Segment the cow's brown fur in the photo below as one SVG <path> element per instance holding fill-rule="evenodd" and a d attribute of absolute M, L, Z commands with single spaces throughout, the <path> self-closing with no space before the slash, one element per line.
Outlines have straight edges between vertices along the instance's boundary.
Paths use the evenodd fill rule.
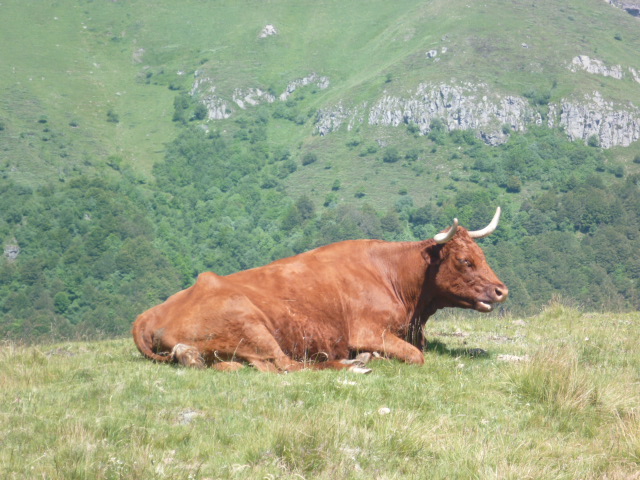
<path fill-rule="evenodd" d="M 224 276 L 209 272 L 200 275 L 195 284 L 140 315 L 133 325 L 133 336 L 138 349 L 147 357 L 159 362 L 173 361 L 192 366 L 216 365 L 223 370 L 237 369 L 239 361 L 250 363 L 262 371 L 289 371 L 304 368 L 350 368 L 351 364 L 343 361 L 355 352 L 377 352 L 415 364 L 424 363 L 422 328 L 430 315 L 442 307 L 475 308 L 485 312 L 488 305 L 506 300 L 508 291 L 486 262 L 483 252 L 464 228 L 459 227 L 453 239 L 443 245 L 431 240 L 417 242 L 387 242 L 375 240 L 359 240 L 339 242 L 257 268 Z"/>

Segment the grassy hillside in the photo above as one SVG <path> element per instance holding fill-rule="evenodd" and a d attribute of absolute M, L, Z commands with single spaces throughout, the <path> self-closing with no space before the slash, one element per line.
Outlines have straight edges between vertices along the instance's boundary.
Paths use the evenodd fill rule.
<path fill-rule="evenodd" d="M 631 80 L 619 81 L 595 75 L 569 72 L 566 65 L 578 54 L 589 55 L 610 65 L 619 64 L 640 69 L 636 53 L 640 39 L 635 18 L 598 0 L 562 2 L 544 1 L 526 5 L 519 2 L 407 1 L 390 3 L 381 1 L 363 7 L 359 2 L 208 2 L 184 1 L 178 8 L 171 2 L 66 2 L 47 4 L 3 1 L 0 31 L 2 68 L 0 72 L 3 167 L 4 174 L 30 185 L 52 178 L 64 178 L 80 171 L 100 171 L 112 155 L 120 158 L 148 182 L 152 164 L 161 159 L 165 143 L 176 135 L 176 126 L 171 121 L 176 91 L 190 91 L 196 69 L 209 73 L 221 95 L 230 96 L 236 88 L 255 87 L 281 94 L 289 82 L 313 73 L 329 77 L 330 88 L 305 97 L 299 108 L 306 112 L 342 101 L 353 104 L 371 100 L 385 91 L 396 93 L 414 89 L 419 82 L 484 82 L 497 92 L 521 95 L 526 92 L 548 93 L 553 101 L 568 95 L 602 90 L 611 100 L 627 101 L 640 96 L 640 85 Z M 359 163 L 345 148 L 335 148 L 333 141 L 313 138 L 310 121 L 306 125 L 279 124 L 271 140 L 282 146 L 302 145 L 322 151 L 322 156 L 336 163 Z M 279 34 L 262 40 L 259 33 L 266 24 L 274 24 Z M 366 130 L 360 133 L 364 140 L 376 141 L 380 132 Z M 447 48 L 435 61 L 424 55 L 428 50 Z M 367 170 L 366 164 L 361 164 L 359 174 Z"/>
<path fill-rule="evenodd" d="M 330 371 L 303 372 L 287 375 L 262 374 L 250 368 L 234 373 L 190 370 L 152 363 L 141 358 L 130 338 L 94 343 L 69 343 L 26 347 L 5 343 L 0 348 L 2 362 L 0 402 L 0 475 L 7 479 L 38 478 L 64 479 L 83 478 L 175 479 L 244 478 L 492 478 L 631 479 L 640 469 L 640 391 L 638 387 L 640 324 L 638 315 L 585 314 L 555 303 L 533 318 L 445 316 L 427 324 L 428 350 L 423 368 L 390 361 L 372 362 L 373 372 L 366 376 Z"/>

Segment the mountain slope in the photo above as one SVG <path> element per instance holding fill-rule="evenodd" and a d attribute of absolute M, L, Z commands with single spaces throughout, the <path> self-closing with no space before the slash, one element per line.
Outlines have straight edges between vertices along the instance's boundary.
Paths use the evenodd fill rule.
<path fill-rule="evenodd" d="M 304 99 L 300 109 L 332 111 L 339 103 L 352 110 L 365 102 L 369 108 L 385 94 L 405 98 L 420 85 L 485 85 L 484 90 L 497 95 L 539 98 L 560 108 L 563 99 L 581 99 L 597 90 L 605 99 L 621 106 L 640 97 L 640 86 L 628 69 L 640 70 L 636 48 L 640 41 L 637 19 L 600 1 L 543 1 L 525 5 L 518 2 L 376 2 L 364 8 L 358 2 L 292 2 L 204 3 L 186 0 L 177 8 L 169 2 L 84 2 L 44 5 L 10 1 L 1 5 L 2 72 L 0 76 L 5 170 L 11 176 L 37 179 L 100 167 L 110 155 L 120 156 L 141 174 L 148 175 L 151 165 L 160 158 L 164 143 L 177 133 L 172 120 L 175 89 L 192 91 L 196 72 L 206 76 L 232 115 L 242 109 L 232 100 L 236 90 L 260 89 L 279 97 L 292 82 L 314 74 L 327 78 L 329 86 Z M 621 66 L 626 76 L 621 80 L 570 68 L 573 59 L 582 54 L 611 66 Z M 287 136 L 306 143 L 314 129 L 310 120 L 302 128 L 288 129 Z M 260 39 L 260 31 L 270 23 L 278 34 Z"/>
<path fill-rule="evenodd" d="M 109 335 L 125 332 L 136 314 L 188 284 L 204 269 L 226 274 L 342 239 L 370 237 L 398 240 L 425 239 L 450 224 L 454 216 L 471 229 L 483 226 L 499 204 L 505 214 L 498 232 L 482 243 L 489 260 L 513 292 L 507 308 L 531 313 L 558 294 L 589 309 L 635 309 L 640 303 L 638 251 L 640 218 L 640 76 L 638 19 L 600 0 L 519 2 L 403 1 L 344 2 L 258 1 L 237 2 L 165 1 L 27 3 L 10 0 L 0 6 L 0 102 L 0 233 L 5 255 L 0 260 L 0 333 L 14 337 Z"/>

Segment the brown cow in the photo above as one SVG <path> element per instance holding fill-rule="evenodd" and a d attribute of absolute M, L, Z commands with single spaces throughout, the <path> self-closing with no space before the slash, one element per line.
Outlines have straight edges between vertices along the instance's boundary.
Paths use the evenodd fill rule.
<path fill-rule="evenodd" d="M 201 274 L 194 285 L 178 293 L 139 316 L 132 327 L 134 340 L 142 355 L 159 362 L 174 362 L 197 367 L 209 365 L 222 370 L 235 369 L 242 365 L 234 360 L 248 362 L 263 371 L 290 371 L 302 368 L 345 368 L 364 373 L 370 372 L 363 365 L 374 352 L 415 364 L 424 364 L 422 328 L 431 314 L 444 307 L 463 307 L 489 313 L 495 304 L 507 298 L 508 290 L 488 265 L 481 249 L 473 240 L 490 234 L 496 229 L 500 214 L 499 207 L 491 223 L 483 230 L 471 232 L 459 226 L 456 218 L 451 228 L 429 240 L 414 242 L 388 242 L 376 240 L 353 240 L 332 244 L 260 267 L 223 276 L 210 272 Z M 355 353 L 361 353 L 353 360 L 346 360 Z"/>

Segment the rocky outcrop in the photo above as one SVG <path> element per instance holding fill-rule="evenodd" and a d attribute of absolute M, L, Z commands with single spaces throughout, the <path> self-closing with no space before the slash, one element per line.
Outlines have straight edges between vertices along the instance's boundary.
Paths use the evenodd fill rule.
<path fill-rule="evenodd" d="M 507 138 L 502 132 L 506 124 L 510 130 L 523 131 L 528 123 L 541 123 L 541 118 L 524 98 L 513 96 L 502 96 L 490 93 L 485 84 L 466 84 L 454 86 L 444 84 L 438 85 L 420 84 L 415 92 L 406 97 L 392 96 L 384 96 L 370 109 L 368 121 L 372 125 L 386 125 L 397 126 L 401 124 L 415 124 L 423 134 L 429 132 L 432 121 L 437 119 L 443 121 L 449 130 L 477 130 L 483 137 L 491 139 L 493 143 L 500 143 Z"/>
<path fill-rule="evenodd" d="M 625 68 L 620 65 L 607 66 L 605 63 L 597 59 L 592 59 L 585 55 L 580 55 L 573 58 L 569 68 L 572 72 L 576 72 L 580 70 L 586 71 L 590 73 L 618 79 L 623 79 L 625 76 Z M 640 83 L 640 75 L 637 70 L 632 67 L 628 67 L 626 70 L 630 73 L 634 81 Z"/>
<path fill-rule="evenodd" d="M 616 7 L 624 10 L 631 15 L 636 17 L 640 17 L 640 1 L 636 0 L 635 1 L 629 0 L 604 0 L 608 3 Z"/>
<path fill-rule="evenodd" d="M 599 139 L 599 144 L 604 148 L 610 148 L 616 146 L 627 146 L 640 139 L 640 109 L 631 103 L 624 105 L 617 104 L 605 100 L 598 91 L 579 100 L 571 100 L 563 99 L 560 105 L 550 105 L 549 120 L 549 127 L 559 126 L 563 128 L 571 140 L 581 140 L 586 141 L 594 135 Z"/>
<path fill-rule="evenodd" d="M 200 71 L 195 71 L 195 77 L 194 84 L 191 90 L 190 94 L 196 98 L 197 98 L 207 107 L 209 120 L 217 120 L 229 118 L 231 115 L 232 111 L 227 101 L 215 94 L 216 88 L 211 78 L 205 75 Z"/>
<path fill-rule="evenodd" d="M 631 103 L 624 105 L 605 100 L 598 91 L 577 100 L 563 99 L 559 105 L 550 105 L 549 126 L 557 124 L 564 129 L 572 140 L 587 140 L 595 135 L 598 139 L 601 147 L 606 148 L 617 146 L 627 146 L 639 139 L 640 123 L 640 109 Z M 600 60 L 591 58 L 585 55 L 580 55 L 572 59 L 569 69 L 574 72 L 581 70 L 589 73 L 622 80 L 628 73 L 635 82 L 640 83 L 640 75 L 636 69 L 619 65 L 607 65 Z"/>
<path fill-rule="evenodd" d="M 475 129 L 486 142 L 494 145 L 502 143 L 506 140 L 508 130 L 523 131 L 529 123 L 541 124 L 542 120 L 540 116 L 525 99 L 514 96 L 502 96 L 489 93 L 486 85 L 467 84 L 454 86 L 444 84 L 438 85 L 422 84 L 406 96 L 384 95 L 367 110 L 367 104 L 352 108 L 346 108 L 342 102 L 333 107 L 319 111 L 316 126 L 317 133 L 325 135 L 338 129 L 348 120 L 348 129 L 366 120 L 370 125 L 396 126 L 413 124 L 422 135 L 428 133 L 434 120 L 443 121 L 448 130 L 465 129 Z"/>
<path fill-rule="evenodd" d="M 442 121 L 449 130 L 476 130 L 487 143 L 495 145 L 505 142 L 508 135 L 504 132 L 511 130 L 523 131 L 529 123 L 541 124 L 542 120 L 540 116 L 525 99 L 514 96 L 502 96 L 489 93 L 485 84 L 441 85 L 422 84 L 406 96 L 384 95 L 367 110 L 367 104 L 352 108 L 345 107 L 342 102 L 333 107 L 319 111 L 316 124 L 316 132 L 323 136 L 338 129 L 348 120 L 348 130 L 358 123 L 364 123 L 365 118 L 369 125 L 396 126 L 414 124 L 421 134 L 428 134 L 434 120 Z"/>
<path fill-rule="evenodd" d="M 322 90 L 328 88 L 330 84 L 329 78 L 324 76 L 318 76 L 315 72 L 305 77 L 301 78 L 293 81 L 288 84 L 285 90 L 279 97 L 280 100 L 285 101 L 299 88 L 313 84 Z"/>
<path fill-rule="evenodd" d="M 249 88 L 247 89 L 235 89 L 232 98 L 233 102 L 242 109 L 245 109 L 249 106 L 255 106 L 265 102 L 272 103 L 276 100 L 273 95 L 258 88 Z"/>
<path fill-rule="evenodd" d="M 229 118 L 234 111 L 231 107 L 231 101 L 242 110 L 265 102 L 272 103 L 276 101 L 276 97 L 270 93 L 259 88 L 236 88 L 231 95 L 229 100 L 216 92 L 216 87 L 212 79 L 199 69 L 195 74 L 194 83 L 189 93 L 207 107 L 209 120 L 219 120 Z M 327 89 L 330 84 L 329 78 L 313 73 L 305 77 L 291 81 L 287 86 L 285 90 L 277 99 L 285 101 L 299 88 L 314 84 L 320 89 Z"/>
<path fill-rule="evenodd" d="M 448 130 L 473 130 L 489 145 L 498 145 L 506 141 L 511 131 L 525 131 L 529 125 L 542 125 L 543 119 L 538 110 L 523 97 L 512 95 L 500 95 L 491 91 L 486 84 L 423 84 L 404 94 L 384 94 L 371 104 L 348 105 L 344 100 L 317 112 L 314 131 L 322 136 L 346 127 L 348 131 L 361 124 L 395 127 L 407 125 L 422 135 L 428 134 L 434 121 L 442 122 Z M 571 139 L 586 141 L 595 135 L 602 147 L 627 146 L 640 139 L 640 109 L 631 103 L 621 104 L 606 100 L 597 92 L 582 98 L 568 98 L 549 105 L 547 120 L 549 127 L 563 128 Z M 283 93 L 277 96 L 258 88 L 236 88 L 228 100 L 218 94 L 211 78 L 198 70 L 190 93 L 208 108 L 208 120 L 227 119 L 233 114 L 232 104 L 235 108 L 245 109 L 266 102 L 286 101 L 299 88 L 314 85 L 321 89 L 329 88 L 330 83 L 328 78 L 314 73 L 289 83 Z M 625 72 L 622 66 L 607 66 L 602 62 L 583 55 L 572 59 L 571 69 L 623 79 Z M 640 81 L 640 74 L 632 68 L 628 69 L 635 81 Z"/>
<path fill-rule="evenodd" d="M 261 31 L 259 35 L 259 38 L 266 38 L 270 36 L 277 35 L 278 33 L 277 29 L 272 25 L 271 24 L 267 24 Z"/>
<path fill-rule="evenodd" d="M 330 108 L 318 110 L 315 127 L 316 133 L 323 136 L 339 129 L 347 121 L 347 130 L 351 131 L 355 125 L 364 123 L 364 118 L 367 106 L 367 103 L 351 108 L 345 108 L 342 102 Z"/>
<path fill-rule="evenodd" d="M 569 69 L 574 72 L 581 70 L 587 71 L 589 73 L 601 75 L 607 77 L 612 77 L 618 79 L 622 79 L 624 75 L 622 66 L 618 65 L 610 66 L 605 65 L 601 60 L 593 59 L 585 55 L 580 55 L 573 58 Z"/>
<path fill-rule="evenodd" d="M 7 244 L 4 248 L 4 254 L 3 252 L 4 257 L 11 261 L 16 260 L 19 255 L 21 250 L 19 246 L 16 244 Z"/>
<path fill-rule="evenodd" d="M 349 131 L 358 123 L 395 127 L 413 124 L 421 134 L 428 134 L 434 120 L 442 121 L 448 130 L 475 130 L 484 141 L 491 145 L 498 145 L 507 141 L 509 131 L 523 131 L 532 124 L 542 125 L 542 117 L 525 99 L 517 96 L 491 94 L 485 84 L 466 84 L 460 85 L 438 85 L 422 84 L 413 92 L 407 95 L 384 95 L 369 108 L 364 103 L 358 107 L 346 107 L 342 101 L 332 107 L 319 111 L 316 123 L 316 133 L 326 135 L 346 125 Z M 640 109 L 631 103 L 624 105 L 605 100 L 597 91 L 593 94 L 579 99 L 564 99 L 559 103 L 549 103 L 548 126 L 563 128 L 570 139 L 586 141 L 595 135 L 602 147 L 627 146 L 640 139 Z"/>

